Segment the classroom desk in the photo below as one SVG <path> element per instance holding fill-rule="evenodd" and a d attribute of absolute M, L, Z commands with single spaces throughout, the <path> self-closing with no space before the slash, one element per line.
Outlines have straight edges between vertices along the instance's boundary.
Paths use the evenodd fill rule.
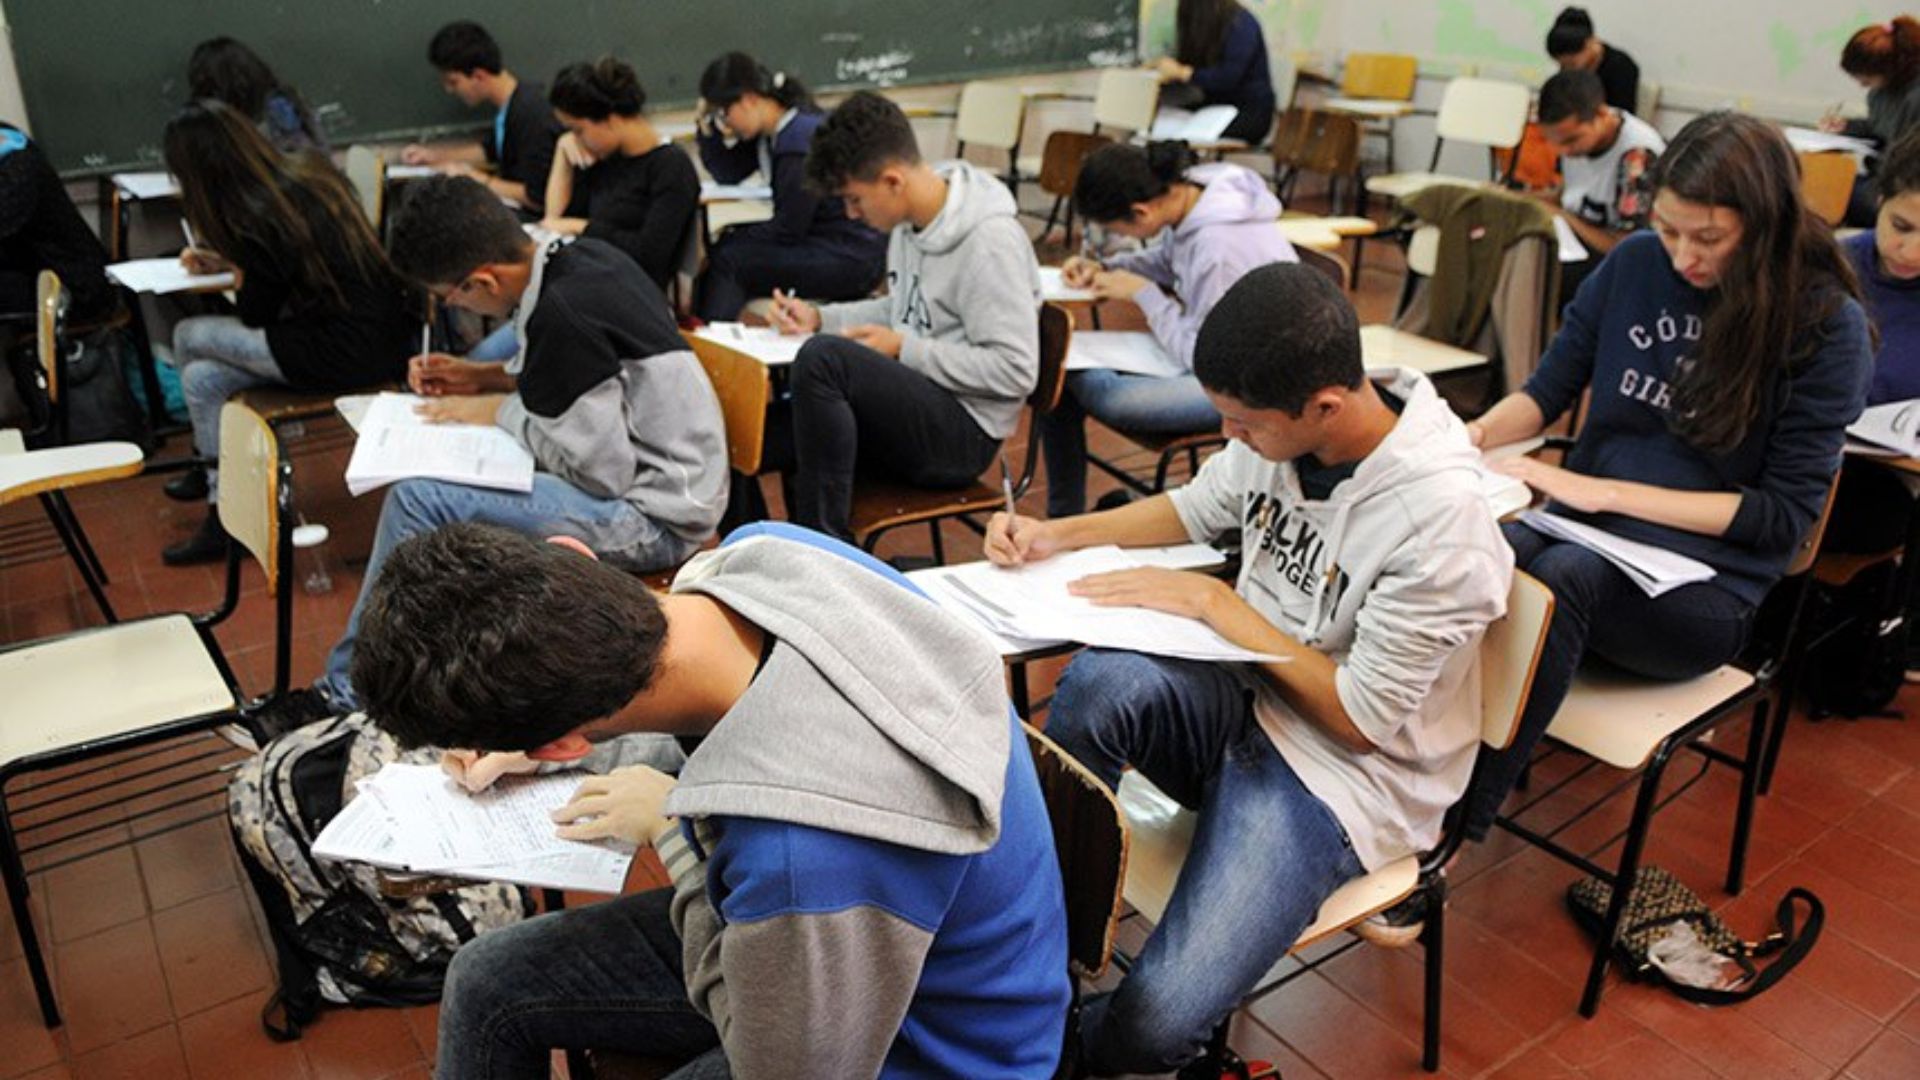
<path fill-rule="evenodd" d="M 1490 362 L 1485 356 L 1382 324 L 1361 326 L 1360 333 L 1363 361 L 1366 367 L 1406 367 L 1430 376 L 1486 365 Z"/>
<path fill-rule="evenodd" d="M 1417 110 L 1411 101 L 1386 100 L 1342 97 L 1333 97 L 1320 101 L 1317 106 L 1321 111 L 1340 113 L 1363 118 L 1390 121 L 1413 114 Z"/>
<path fill-rule="evenodd" d="M 1891 595 L 1898 597 L 1909 596 L 1913 583 L 1913 575 L 1920 570 L 1915 561 L 1920 560 L 1920 507 L 1910 518 Z M 1867 462 L 1903 474 L 1912 483 L 1920 483 L 1920 459 L 1901 455 L 1889 455 L 1849 438 L 1845 446 L 1846 459 Z"/>
<path fill-rule="evenodd" d="M 773 190 L 769 184 L 736 184 L 724 185 L 708 181 L 702 183 L 699 204 L 699 228 L 703 247 L 711 248 L 716 229 L 723 230 L 728 226 L 769 220 L 773 215 Z"/>

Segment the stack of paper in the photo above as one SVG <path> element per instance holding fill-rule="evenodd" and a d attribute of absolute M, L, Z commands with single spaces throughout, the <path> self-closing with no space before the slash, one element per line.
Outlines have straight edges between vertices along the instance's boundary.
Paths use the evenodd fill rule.
<path fill-rule="evenodd" d="M 316 856 L 330 860 L 362 862 L 392 870 L 613 894 L 621 893 L 634 853 L 633 846 L 610 841 L 582 842 L 557 838 L 550 812 L 569 802 L 582 777 L 578 774 L 503 778 L 485 792 L 468 793 L 433 765 L 388 764 L 378 774 L 358 782 L 358 793 L 317 836 L 311 849 Z"/>
<path fill-rule="evenodd" d="M 951 568 L 942 578 L 943 592 L 993 632 L 1023 642 L 1077 641 L 1084 644 L 1189 659 L 1254 662 L 1280 659 L 1236 646 L 1199 620 L 1138 607 L 1102 607 L 1069 592 L 1069 584 L 1089 575 L 1147 565 L 1116 546 L 1101 546 L 1060 554 L 1017 568 L 1000 568 L 984 561 Z"/>
<path fill-rule="evenodd" d="M 439 170 L 432 165 L 425 165 L 393 164 L 386 167 L 386 177 L 388 181 L 398 181 L 427 178 L 438 174 Z"/>
<path fill-rule="evenodd" d="M 179 196 L 179 187 L 174 177 L 165 170 L 114 173 L 113 182 L 124 198 L 131 200 L 170 198 Z"/>
<path fill-rule="evenodd" d="M 1198 144 L 1210 144 L 1218 141 L 1237 116 L 1238 108 L 1230 105 L 1215 105 L 1192 111 L 1168 107 L 1159 108 L 1150 129 L 1149 139 L 1154 140 L 1181 140 Z"/>
<path fill-rule="evenodd" d="M 195 274 L 188 272 L 177 257 L 158 257 L 116 263 L 107 267 L 107 274 L 113 281 L 136 293 L 159 295 L 196 291 L 218 291 L 234 288 L 235 280 L 233 273 Z"/>
<path fill-rule="evenodd" d="M 773 197 L 773 190 L 770 184 L 724 184 L 708 181 L 701 185 L 701 202 L 706 203 L 740 201 L 771 201 Z"/>
<path fill-rule="evenodd" d="M 1096 298 L 1091 290 L 1068 287 L 1064 282 L 1061 268 L 1044 266 L 1039 269 L 1043 301 L 1062 303 L 1087 303 L 1094 302 Z"/>
<path fill-rule="evenodd" d="M 1541 511 L 1526 511 L 1519 519 L 1542 534 L 1580 545 L 1600 555 L 1621 570 L 1650 597 L 1657 597 L 1683 585 L 1709 580 L 1715 573 L 1712 567 L 1691 558 L 1648 544 L 1621 537 L 1582 523 Z"/>
<path fill-rule="evenodd" d="M 1847 429 L 1847 434 L 1853 438 L 1910 457 L 1920 457 L 1920 399 L 1882 404 L 1867 408 L 1856 422 Z"/>
<path fill-rule="evenodd" d="M 1875 153 L 1875 147 L 1870 141 L 1844 134 L 1794 126 L 1782 126 L 1782 132 L 1789 144 L 1796 152 L 1811 153 L 1838 151 L 1863 156 Z"/>
<path fill-rule="evenodd" d="M 1589 251 L 1571 225 L 1564 216 L 1557 214 L 1553 218 L 1558 245 L 1558 261 L 1562 263 L 1576 263 L 1586 261 L 1590 256 Z"/>
<path fill-rule="evenodd" d="M 773 327 L 749 326 L 736 322 L 710 322 L 694 333 L 696 337 L 718 344 L 749 356 L 768 366 L 784 366 L 793 363 L 801 347 L 811 335 L 784 335 Z"/>
<path fill-rule="evenodd" d="M 510 491 L 527 492 L 533 487 L 534 460 L 530 452 L 503 429 L 489 425 L 429 424 L 414 411 L 426 399 L 407 394 L 382 393 L 368 407 L 358 426 L 359 435 L 344 475 L 349 492 L 356 496 L 401 479 L 422 478 Z"/>
<path fill-rule="evenodd" d="M 1188 374 L 1151 333 L 1140 331 L 1077 331 L 1072 336 L 1066 361 L 1066 370 L 1108 369 L 1135 374 L 1162 377 L 1176 377 Z"/>

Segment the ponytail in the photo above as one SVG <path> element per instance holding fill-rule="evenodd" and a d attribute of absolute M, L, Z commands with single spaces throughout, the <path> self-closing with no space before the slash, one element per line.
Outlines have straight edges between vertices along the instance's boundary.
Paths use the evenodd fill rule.
<path fill-rule="evenodd" d="M 1902 14 L 1887 22 L 1871 25 L 1856 32 L 1843 48 L 1840 67 L 1851 76 L 1882 78 L 1888 88 L 1903 88 L 1920 76 L 1920 21 Z"/>
<path fill-rule="evenodd" d="M 788 109 L 812 110 L 815 106 L 811 92 L 798 78 L 784 71 L 771 71 L 748 54 L 741 52 L 730 52 L 712 61 L 702 74 L 699 85 L 700 97 L 711 105 L 722 109 L 749 93 L 770 99 Z"/>
<path fill-rule="evenodd" d="M 1111 144 L 1098 148 L 1085 159 L 1074 190 L 1075 204 L 1090 221 L 1102 224 L 1130 219 L 1134 204 L 1149 201 L 1167 193 L 1174 183 L 1184 182 L 1186 171 L 1198 161 L 1184 141 L 1152 142 L 1145 148 L 1127 144 Z"/>

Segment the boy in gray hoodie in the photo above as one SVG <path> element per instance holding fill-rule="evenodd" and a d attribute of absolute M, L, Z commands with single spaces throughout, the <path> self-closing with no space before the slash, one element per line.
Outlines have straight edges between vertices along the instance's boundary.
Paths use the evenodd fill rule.
<path fill-rule="evenodd" d="M 499 425 L 530 451 L 538 467 L 530 493 L 503 492 L 426 479 L 401 481 L 387 493 L 364 581 L 373 583 L 388 552 L 407 537 L 453 521 L 482 521 L 535 533 L 571 535 L 602 556 L 634 572 L 664 568 L 682 561 L 713 535 L 727 500 L 728 478 L 724 424 L 709 378 L 681 337 L 662 293 L 627 254 L 599 240 L 530 239 L 511 211 L 477 182 L 460 177 L 417 181 L 393 222 L 391 247 L 396 264 L 452 305 L 497 317 L 511 315 L 521 347 L 506 365 L 470 362 L 437 354 L 415 358 L 410 381 L 432 399 L 422 409 L 440 420 Z M 364 588 L 319 685 L 323 703 L 294 694 L 287 713 L 350 711 L 358 705 L 348 674 L 365 597 Z"/>
<path fill-rule="evenodd" d="M 1038 377 L 1039 268 L 1013 199 L 1001 181 L 963 161 L 931 166 L 922 160 L 910 125 L 898 106 L 878 94 L 858 92 L 834 110 L 815 135 L 806 165 L 811 184 L 844 198 L 848 214 L 891 233 L 887 254 L 887 297 L 818 307 L 775 292 L 771 317 L 784 333 L 815 333 L 800 349 L 791 373 L 795 467 L 793 520 L 843 539 L 852 539 L 849 517 L 856 470 L 872 470 L 919 487 L 962 487 L 978 477 L 1018 425 L 1019 414 Z"/>
<path fill-rule="evenodd" d="M 1166 1072 L 1199 1055 L 1212 1031 L 1310 924 L 1323 900 L 1347 880 L 1436 843 L 1446 809 L 1460 799 L 1473 768 L 1480 726 L 1478 644 L 1486 626 L 1503 612 L 1514 560 L 1481 493 L 1480 465 L 1464 429 L 1423 376 L 1408 370 L 1362 371 L 1355 313 L 1336 285 L 1299 264 L 1276 264 L 1249 273 L 1221 299 L 1199 334 L 1194 367 L 1233 442 L 1182 489 L 1111 511 L 1044 522 L 996 515 L 988 528 L 987 555 L 1009 565 L 1096 544 L 1149 545 L 1208 540 L 1235 526 L 1244 530 L 1243 564 L 1236 586 L 1194 573 L 1148 568 L 1091 576 L 1072 589 L 1099 604 L 1148 607 L 1201 619 L 1235 644 L 1285 660 L 1246 668 L 1089 649 L 1068 665 L 1054 697 L 1047 733 L 1111 785 L 1130 765 L 1199 816 L 1191 852 L 1165 914 L 1121 986 L 1083 1012 L 1082 1049 L 1094 1074 Z"/>
<path fill-rule="evenodd" d="M 452 526 L 401 545 L 373 590 L 353 675 L 377 721 L 406 744 L 469 747 L 544 761 L 584 760 L 595 743 L 641 732 L 705 736 L 675 779 L 642 765 L 588 779 L 555 817 L 563 836 L 654 844 L 674 886 L 566 911 L 483 936 L 460 950 L 447 976 L 436 1075 L 450 1079 L 547 1076 L 551 1048 L 601 1048 L 694 1063 L 675 1077 L 1049 1079 L 1060 1058 L 1069 990 L 1061 876 L 1034 765 L 1007 701 L 999 656 L 886 565 L 842 543 L 784 523 L 745 527 L 683 569 L 666 597 L 566 546 L 484 526 Z M 491 770 L 468 761 L 463 778 Z"/>

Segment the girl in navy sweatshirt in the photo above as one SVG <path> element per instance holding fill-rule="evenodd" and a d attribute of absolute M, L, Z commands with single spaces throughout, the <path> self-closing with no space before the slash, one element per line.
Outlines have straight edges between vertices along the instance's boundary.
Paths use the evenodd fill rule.
<path fill-rule="evenodd" d="M 1239 109 L 1236 119 L 1223 131 L 1223 138 L 1243 140 L 1256 146 L 1265 141 L 1273 126 L 1276 99 L 1265 41 L 1258 18 L 1234 0 L 1180 0 L 1177 6 L 1175 56 L 1162 58 L 1155 66 L 1164 82 L 1191 87 L 1186 100 L 1199 106 L 1230 105 Z"/>
<path fill-rule="evenodd" d="M 718 183 L 740 183 L 757 171 L 773 189 L 773 217 L 769 221 L 732 228 L 710 248 L 698 295 L 697 312 L 705 320 L 732 320 L 749 300 L 770 296 L 775 288 L 816 302 L 863 299 L 878 282 L 885 266 L 886 236 L 847 216 L 842 198 L 814 193 L 804 182 L 804 165 L 814 132 L 825 118 L 802 83 L 784 72 L 771 72 L 747 54 L 734 52 L 714 60 L 701 76 L 697 142 L 703 165 Z"/>
<path fill-rule="evenodd" d="M 1718 111 L 1699 117 L 1681 131 L 1657 166 L 1651 230 L 1624 239 L 1579 290 L 1535 376 L 1468 428 L 1478 446 L 1493 447 L 1536 435 L 1591 391 L 1591 404 L 1564 468 L 1521 457 L 1506 468 L 1551 500 L 1551 509 L 1613 533 L 1687 555 L 1714 568 L 1714 577 L 1650 598 L 1600 555 L 1513 522 L 1504 527 L 1518 566 L 1549 585 L 1558 601 L 1519 733 L 1472 804 L 1472 827 L 1483 833 L 1564 698 L 1575 671 L 1589 652 L 1646 677 L 1678 680 L 1702 675 L 1734 657 L 1744 646 L 1755 610 L 1819 515 L 1840 460 L 1845 429 L 1863 409 L 1873 350 L 1854 275 L 1827 231 L 1802 207 L 1795 157 L 1778 130 L 1750 116 Z"/>

